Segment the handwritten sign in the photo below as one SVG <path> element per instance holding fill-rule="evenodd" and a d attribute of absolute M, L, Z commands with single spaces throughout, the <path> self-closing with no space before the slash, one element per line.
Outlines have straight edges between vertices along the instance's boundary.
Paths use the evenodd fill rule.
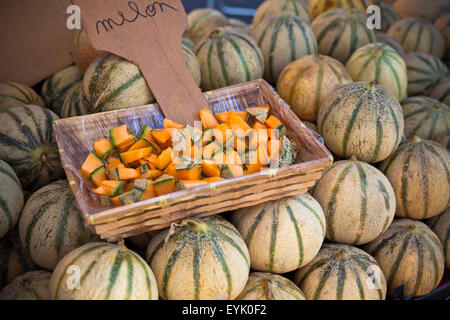
<path fill-rule="evenodd" d="M 166 0 L 160 1 L 138 0 L 131 1 L 125 0 L 73 0 L 81 9 L 83 25 L 93 45 L 97 49 L 111 52 L 137 64 L 156 98 L 165 116 L 175 121 L 188 124 L 198 119 L 199 110 L 208 105 L 190 72 L 186 63 L 181 47 L 181 37 L 187 25 L 187 16 L 181 0 Z"/>

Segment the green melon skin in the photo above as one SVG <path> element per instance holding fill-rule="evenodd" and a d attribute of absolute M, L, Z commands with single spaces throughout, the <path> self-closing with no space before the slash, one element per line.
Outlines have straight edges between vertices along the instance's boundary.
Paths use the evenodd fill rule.
<path fill-rule="evenodd" d="M 65 97 L 68 92 L 79 83 L 80 83 L 83 77 L 76 66 L 72 65 L 61 70 L 57 72 L 45 80 L 43 85 L 41 91 L 42 96 L 47 107 L 54 111 L 57 115 L 61 116 L 61 108 L 64 102 Z"/>
<path fill-rule="evenodd" d="M 136 253 L 128 249 L 122 244 L 118 245 L 104 242 L 92 242 L 84 245 L 66 255 L 58 264 L 51 277 L 49 287 L 49 298 L 52 300 L 158 300 L 158 293 L 157 286 L 153 272 L 143 259 Z M 67 283 L 76 284 L 73 280 L 73 273 L 72 269 L 74 266 L 78 267 L 81 277 L 81 281 L 79 284 L 79 289 L 74 290 L 67 286 Z"/>
<path fill-rule="evenodd" d="M 258 8 L 254 16 L 252 24 L 252 30 L 254 31 L 263 21 L 269 17 L 274 16 L 280 16 L 284 14 L 289 14 L 297 17 L 303 20 L 308 25 L 312 22 L 313 18 L 311 13 L 307 5 L 303 1 L 293 0 L 268 0 L 263 2 Z"/>
<path fill-rule="evenodd" d="M 202 90 L 207 91 L 262 78 L 264 71 L 264 59 L 261 52 L 256 43 L 251 37 L 239 32 L 234 32 L 229 29 L 219 28 L 212 32 L 200 42 L 196 46 L 194 51 L 199 60 L 202 74 Z"/>
<path fill-rule="evenodd" d="M 34 191 L 47 184 L 59 179 L 64 173 L 60 160 L 56 141 L 53 131 L 53 121 L 60 120 L 58 116 L 50 110 L 38 106 L 30 105 L 17 107 L 0 114 L 0 158 L 7 162 L 13 169 L 19 178 L 24 190 L 30 191 Z"/>
<path fill-rule="evenodd" d="M 24 196 L 20 182 L 17 176 L 11 167 L 7 163 L 0 159 L 0 238 L 4 236 L 7 232 L 13 228 L 17 223 L 23 207 L 24 201 Z"/>
<path fill-rule="evenodd" d="M 252 32 L 251 26 L 246 23 L 245 22 L 238 19 L 236 19 L 230 18 L 232 19 L 228 19 L 230 26 L 247 34 L 251 36 Z"/>
<path fill-rule="evenodd" d="M 65 96 L 64 101 L 61 108 L 60 114 L 61 118 L 67 118 L 85 115 L 87 114 L 86 105 L 86 101 L 82 89 L 82 82 L 75 84 L 75 86 L 69 90 Z"/>
<path fill-rule="evenodd" d="M 408 85 L 407 92 L 409 96 L 418 95 L 428 95 L 433 88 L 438 84 L 440 80 L 446 76 L 448 69 L 439 59 L 429 54 L 417 52 L 413 52 L 406 55 L 404 58 L 407 68 Z"/>
<path fill-rule="evenodd" d="M 397 52 L 402 58 L 405 54 L 404 50 L 403 48 L 399 42 L 396 39 L 389 35 L 385 33 L 381 32 L 376 32 L 376 42 L 381 43 L 383 43 L 390 46 L 397 51 Z"/>
<path fill-rule="evenodd" d="M 46 271 L 32 271 L 24 274 L 15 279 L 2 290 L 0 292 L 0 300 L 48 300 L 49 292 L 48 288 L 51 275 L 51 273 Z"/>
<path fill-rule="evenodd" d="M 25 85 L 14 82 L 8 81 L 0 83 L 0 112 L 4 112 L 14 107 L 21 106 L 30 105 L 28 104 L 37 105 L 43 107 L 45 106 L 43 99 L 31 88 Z"/>
<path fill-rule="evenodd" d="M 283 15 L 279 17 L 275 16 L 269 17 L 259 24 L 253 31 L 253 37 L 256 41 L 264 57 L 265 66 L 264 79 L 268 81 L 271 85 L 276 85 L 279 76 L 283 69 L 290 63 L 304 56 L 317 53 L 317 43 L 314 34 L 308 24 L 301 19 L 297 17 L 289 15 Z"/>
<path fill-rule="evenodd" d="M 447 77 L 442 78 L 434 87 L 430 93 L 429 95 L 430 97 L 438 100 L 448 106 L 450 106 L 450 76 L 445 76 Z"/>
<path fill-rule="evenodd" d="M 403 296 L 408 297 L 412 295 L 417 296 L 425 295 L 435 289 L 440 282 L 444 272 L 444 256 L 440 242 L 438 237 L 431 231 L 429 227 L 422 222 L 408 219 L 399 219 L 394 221 L 390 227 L 385 232 L 372 242 L 365 246 L 364 250 L 370 254 L 376 259 L 382 270 L 386 278 L 387 282 L 388 296 L 392 297 L 398 287 L 403 286 Z"/>
<path fill-rule="evenodd" d="M 81 213 L 77 205 L 76 200 L 69 186 L 67 180 L 61 180 L 53 183 L 35 192 L 25 205 L 19 223 L 19 231 L 22 244 L 35 263 L 48 270 L 53 270 L 59 261 L 68 253 L 84 244 L 95 240 L 96 236 L 91 231 L 85 224 Z"/>
<path fill-rule="evenodd" d="M 435 99 L 423 96 L 414 96 L 416 97 L 411 97 L 404 100 L 401 105 L 403 110 L 405 122 L 405 128 L 404 130 L 405 136 L 409 137 L 413 133 L 424 139 L 438 141 L 443 134 L 450 128 L 450 109 L 446 104 L 442 103 Z"/>
<path fill-rule="evenodd" d="M 201 8 L 191 11 L 188 15 L 188 24 L 184 33 L 183 37 L 190 40 L 196 44 L 200 41 L 216 28 L 227 26 L 230 24 L 226 16 L 221 12 L 215 9 L 209 8 Z"/>
<path fill-rule="evenodd" d="M 365 15 L 355 9 L 338 8 L 322 13 L 312 21 L 311 27 L 317 39 L 319 53 L 330 56 L 345 64 L 353 53 L 359 48 L 365 45 L 376 41 L 375 32 L 367 28 Z"/>
<path fill-rule="evenodd" d="M 400 19 L 397 13 L 394 8 L 390 5 L 380 1 L 379 5 L 381 10 L 381 31 L 386 32 L 387 32 L 392 25 Z"/>
<path fill-rule="evenodd" d="M 0 266 L 2 266 L 2 271 L 0 274 L 0 289 L 4 287 L 13 280 L 24 273 L 34 270 L 38 268 L 23 248 L 20 242 L 18 228 L 16 227 L 3 237 L 0 240 Z"/>

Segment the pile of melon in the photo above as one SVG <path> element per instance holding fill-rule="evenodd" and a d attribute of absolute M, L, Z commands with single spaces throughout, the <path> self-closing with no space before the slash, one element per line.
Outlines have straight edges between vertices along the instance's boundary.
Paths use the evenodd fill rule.
<path fill-rule="evenodd" d="M 216 9 L 198 9 L 190 12 L 181 45 L 188 68 L 201 90 L 207 91 L 262 78 L 271 84 L 307 127 L 318 132 L 336 160 L 309 192 L 209 217 L 189 217 L 166 229 L 145 233 L 112 244 L 102 240 L 86 225 L 62 168 L 52 126 L 53 120 L 155 103 L 155 98 L 136 64 L 116 55 L 94 50 L 84 30 L 77 30 L 70 50 L 76 64 L 63 68 L 34 88 L 11 81 L 0 83 L 0 277 L 0 299 L 121 300 L 193 299 L 266 300 L 345 299 L 367 300 L 400 299 L 426 295 L 435 290 L 450 267 L 450 73 L 450 16 L 446 0 L 358 0 L 338 1 L 316 0 L 265 0 L 256 11 L 251 24 L 227 17 Z M 291 164 L 297 152 L 280 120 L 272 115 L 269 106 L 235 110 L 214 115 L 208 110 L 201 111 L 202 129 L 164 119 L 164 128 L 141 127 L 141 132 L 131 132 L 125 124 L 111 130 L 109 135 L 96 140 L 79 170 L 89 184 L 89 192 L 105 206 L 121 206 L 189 188 Z M 368 29 L 366 8 L 377 4 L 381 11 L 381 29 Z M 266 132 L 266 144 L 251 145 L 252 139 L 239 137 L 239 132 L 250 129 Z M 217 140 L 217 132 L 233 131 L 233 143 Z M 242 158 L 243 151 L 254 151 L 254 164 Z M 175 137 L 184 142 L 185 148 L 175 151 Z"/>

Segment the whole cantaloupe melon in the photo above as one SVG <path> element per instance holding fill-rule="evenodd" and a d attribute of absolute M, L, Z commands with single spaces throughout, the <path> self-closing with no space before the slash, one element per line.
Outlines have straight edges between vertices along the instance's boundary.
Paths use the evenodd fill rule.
<path fill-rule="evenodd" d="M 24 274 L 13 280 L 13 281 L 0 291 L 0 300 L 48 300 L 49 293 L 48 289 L 51 273 L 46 271 L 32 271 Z"/>
<path fill-rule="evenodd" d="M 183 36 L 184 37 L 196 43 L 200 41 L 216 28 L 226 26 L 230 24 L 228 20 L 224 14 L 219 11 L 215 9 L 209 8 L 199 8 L 191 11 L 188 15 L 188 24 Z"/>
<path fill-rule="evenodd" d="M 31 105 L 35 105 L 39 106 L 44 107 L 44 102 L 42 98 L 31 88 L 25 85 L 14 82 L 9 81 L 0 83 L 0 112 L 4 112 L 14 107 L 20 106 Z"/>
<path fill-rule="evenodd" d="M 15 226 L 19 219 L 24 203 L 24 196 L 20 182 L 17 176 L 11 167 L 7 163 L 0 159 L 0 238 L 2 237 Z"/>
<path fill-rule="evenodd" d="M 446 264 L 446 268 L 450 270 L 450 209 L 448 209 L 439 215 L 425 221 L 434 233 L 435 232 L 441 242 L 445 258 Z"/>
<path fill-rule="evenodd" d="M 429 95 L 430 97 L 438 100 L 448 106 L 450 106 L 450 76 L 446 76 L 441 79 L 434 87 L 430 92 Z"/>
<path fill-rule="evenodd" d="M 253 31 L 266 19 L 272 16 L 280 16 L 284 14 L 288 14 L 293 15 L 303 20 L 306 24 L 310 24 L 312 20 L 312 16 L 310 11 L 305 3 L 301 0 L 266 0 L 258 7 L 253 18 L 252 27 Z"/>

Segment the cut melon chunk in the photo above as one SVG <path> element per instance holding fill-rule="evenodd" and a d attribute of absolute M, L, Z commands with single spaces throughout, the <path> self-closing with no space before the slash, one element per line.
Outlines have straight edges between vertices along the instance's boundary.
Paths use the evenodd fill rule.
<path fill-rule="evenodd" d="M 116 167 L 122 163 L 119 158 L 111 157 L 107 160 L 107 164 L 106 169 L 107 171 Z"/>
<path fill-rule="evenodd" d="M 139 178 L 142 179 L 155 179 L 159 177 L 165 173 L 159 170 L 151 170 L 141 174 Z"/>
<path fill-rule="evenodd" d="M 241 165 L 226 164 L 225 163 L 221 172 L 221 177 L 227 179 L 229 179 L 242 176 L 244 175 L 243 168 Z"/>
<path fill-rule="evenodd" d="M 184 169 L 179 169 L 179 167 L 177 167 L 176 174 L 176 178 L 180 180 L 200 180 L 201 178 L 201 174 L 202 170 L 200 166 L 196 164 L 194 164 Z"/>
<path fill-rule="evenodd" d="M 100 167 L 97 169 L 91 174 L 90 179 L 97 187 L 100 186 L 102 181 L 107 180 L 106 175 L 106 171 L 104 167 Z"/>
<path fill-rule="evenodd" d="M 122 153 L 118 154 L 121 161 L 125 164 L 129 164 L 144 158 L 150 155 L 153 149 L 152 147 L 148 147 L 148 148 L 139 149 Z"/>
<path fill-rule="evenodd" d="M 200 110 L 200 117 L 202 124 L 203 129 L 212 128 L 213 128 L 219 124 L 212 112 L 208 108 L 204 108 Z"/>
<path fill-rule="evenodd" d="M 285 136 L 282 136 L 280 140 L 280 154 L 279 158 L 278 167 L 284 167 L 289 166 L 295 162 L 296 156 L 296 148 L 295 143 L 294 143 L 289 139 Z"/>
<path fill-rule="evenodd" d="M 242 120 L 247 121 L 249 117 L 249 115 L 247 111 L 228 111 L 230 112 L 226 112 L 218 113 L 215 115 L 217 119 L 220 123 L 226 123 L 228 119 L 229 114 L 232 113 L 233 113 L 242 119 Z"/>
<path fill-rule="evenodd" d="M 161 148 L 164 149 L 171 146 L 172 144 L 172 139 L 171 141 L 172 136 L 172 132 L 170 130 L 166 129 L 153 129 L 151 133 L 154 139 Z"/>
<path fill-rule="evenodd" d="M 270 107 L 269 105 L 265 105 L 267 106 L 257 107 L 250 107 L 246 109 L 247 112 L 258 120 L 259 122 L 264 123 L 267 119 L 269 113 Z"/>
<path fill-rule="evenodd" d="M 94 152 L 90 152 L 86 159 L 81 168 L 81 171 L 86 177 L 90 177 L 93 172 L 99 168 L 104 166 L 105 165 L 103 161 L 99 158 L 97 156 Z"/>
<path fill-rule="evenodd" d="M 202 170 L 203 174 L 209 177 L 220 177 L 221 172 L 221 168 L 217 165 L 215 161 L 211 160 L 203 160 L 202 163 Z"/>
<path fill-rule="evenodd" d="M 201 185 L 205 185 L 209 183 L 208 182 L 201 180 L 178 180 L 176 183 L 176 190 L 182 190 L 196 187 Z"/>
<path fill-rule="evenodd" d="M 134 191 L 130 191 L 113 198 L 111 198 L 111 203 L 116 206 L 121 206 L 130 204 L 135 203 L 138 201 L 136 192 Z"/>
<path fill-rule="evenodd" d="M 99 187 L 92 189 L 92 192 L 98 195 L 104 195 L 109 196 L 107 189 L 103 186 L 99 186 Z"/>
<path fill-rule="evenodd" d="M 162 171 L 164 171 L 167 167 L 172 161 L 172 150 L 170 147 L 161 152 L 161 153 L 158 157 L 156 165 L 156 168 Z"/>
<path fill-rule="evenodd" d="M 131 168 L 122 168 L 118 167 L 108 171 L 108 180 L 117 180 L 126 181 L 139 178 L 139 175 L 138 170 Z"/>
<path fill-rule="evenodd" d="M 267 130 L 267 126 L 266 125 L 262 123 L 257 120 L 255 120 L 252 127 L 255 131 L 262 130 Z"/>
<path fill-rule="evenodd" d="M 174 177 L 176 180 L 177 178 L 177 173 L 176 169 L 178 165 L 175 161 L 174 161 L 170 163 L 163 172 L 164 173 Z"/>
<path fill-rule="evenodd" d="M 110 152 L 114 150 L 114 146 L 111 141 L 103 137 L 97 140 L 93 143 L 93 147 L 95 152 L 98 157 L 102 159 L 106 157 Z"/>
<path fill-rule="evenodd" d="M 177 123 L 171 120 L 165 118 L 163 121 L 163 127 L 165 128 L 169 128 L 184 129 L 185 127 L 184 125 Z"/>
<path fill-rule="evenodd" d="M 215 141 L 212 141 L 207 145 L 203 147 L 202 155 L 203 159 L 212 159 L 215 153 L 219 151 L 222 152 L 223 148 L 223 146 L 219 143 Z"/>
<path fill-rule="evenodd" d="M 286 135 L 286 129 L 279 119 L 272 115 L 265 121 L 265 123 L 268 128 L 275 130 L 274 134 L 276 136 L 275 137 L 279 138 L 282 136 Z M 272 134 L 271 134 L 269 136 L 272 140 Z"/>
<path fill-rule="evenodd" d="M 141 131 L 139 137 L 139 139 L 143 139 L 150 143 L 156 151 L 158 153 L 162 152 L 161 151 L 161 148 L 156 141 L 152 135 L 151 132 L 153 129 L 147 125 L 145 125 Z"/>
<path fill-rule="evenodd" d="M 163 195 L 171 193 L 175 191 L 175 178 L 172 176 L 165 174 L 164 174 L 153 182 L 153 185 L 155 189 L 156 194 L 160 196 L 161 195 Z"/>
<path fill-rule="evenodd" d="M 241 158 L 239 154 L 235 150 L 231 150 L 227 152 L 225 158 L 225 163 L 228 164 L 235 164 L 242 165 L 243 163 Z"/>
<path fill-rule="evenodd" d="M 130 144 L 134 143 L 135 139 L 135 137 L 131 131 L 127 128 L 127 125 L 123 125 L 111 130 L 110 131 L 110 135 L 111 141 L 115 147 L 116 146 L 119 149 Z"/>
<path fill-rule="evenodd" d="M 106 190 L 106 194 L 109 196 L 114 197 L 120 194 L 124 191 L 125 183 L 124 181 L 110 180 L 106 180 L 101 182 L 101 186 Z"/>
<path fill-rule="evenodd" d="M 140 149 L 148 148 L 152 148 L 152 154 L 155 150 L 156 151 L 152 143 L 145 139 L 140 139 L 131 146 L 127 151 L 132 151 Z"/>
<path fill-rule="evenodd" d="M 155 189 L 152 182 L 146 179 L 136 179 L 133 186 L 133 191 L 137 194 L 138 200 L 145 200 L 153 198 L 157 196 Z"/>
<path fill-rule="evenodd" d="M 229 114 L 227 121 L 227 123 L 233 131 L 238 137 L 242 137 L 246 135 L 248 130 L 251 130 L 251 127 L 240 117 L 234 112 Z"/>
<path fill-rule="evenodd" d="M 203 181 L 210 183 L 215 182 L 224 181 L 225 179 L 221 177 L 207 177 L 209 178 L 204 178 Z"/>

